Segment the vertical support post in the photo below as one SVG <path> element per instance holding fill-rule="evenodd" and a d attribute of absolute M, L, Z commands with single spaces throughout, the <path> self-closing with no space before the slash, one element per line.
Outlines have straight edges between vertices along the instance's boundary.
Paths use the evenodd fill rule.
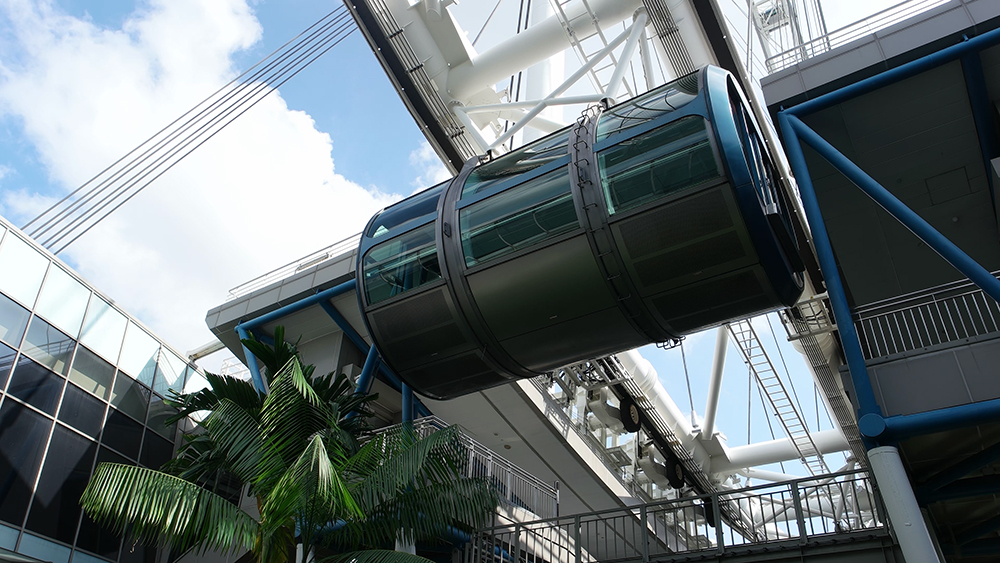
<path fill-rule="evenodd" d="M 822 216 L 798 135 L 792 121 L 798 119 L 785 112 L 778 112 L 779 127 L 786 141 L 785 147 L 789 162 L 798 183 L 803 206 L 812 232 L 815 249 L 824 277 L 837 324 L 859 406 L 859 419 L 866 414 L 874 414 L 881 417 L 881 412 L 872 387 L 841 277 L 835 259 L 827 230 Z"/>
<path fill-rule="evenodd" d="M 717 328 L 717 336 L 712 369 L 709 384 L 707 401 L 703 426 L 700 436 L 701 440 L 711 440 L 714 433 L 714 427 L 721 391 L 721 387 L 728 345 L 729 325 L 725 324 Z"/>
<path fill-rule="evenodd" d="M 645 79 L 646 91 L 656 88 L 656 83 L 653 72 L 654 68 L 651 51 L 652 48 L 649 44 L 650 39 L 646 30 L 644 29 L 639 45 L 640 55 Z"/>
<path fill-rule="evenodd" d="M 512 557 L 513 563 L 520 563 L 520 539 L 521 523 L 519 522 L 515 524 L 514 532 L 514 536 L 512 544 L 512 551 L 511 555 Z"/>
<path fill-rule="evenodd" d="M 414 401 L 412 389 L 405 382 L 402 386 L 402 418 L 403 422 L 413 422 L 414 418 Z"/>
<path fill-rule="evenodd" d="M 799 481 L 793 481 L 789 483 L 792 495 L 796 521 L 799 532 L 799 544 L 802 545 L 806 544 L 807 540 L 807 534 L 799 487 Z"/>
<path fill-rule="evenodd" d="M 892 526 L 900 545 L 905 560 L 909 563 L 941 563 L 939 559 L 899 455 L 898 448 L 891 446 L 884 446 L 871 449 L 868 453 L 870 465 Z"/>
<path fill-rule="evenodd" d="M 649 531 L 647 513 L 647 505 L 645 502 L 640 505 L 640 523 L 642 532 L 642 536 L 641 554 L 643 563 L 649 563 Z"/>
<path fill-rule="evenodd" d="M 242 346 L 254 386 L 257 391 L 263 393 L 267 393 L 268 389 L 264 382 L 260 373 L 256 358 L 245 345 Z M 236 330 L 241 341 L 249 338 L 247 330 L 241 325 L 237 325 Z"/>
<path fill-rule="evenodd" d="M 574 559 L 575 563 L 581 563 L 582 557 L 581 534 L 581 519 L 579 514 L 574 517 L 574 545 L 575 557 Z"/>
<path fill-rule="evenodd" d="M 721 517 L 721 510 L 720 506 L 721 500 L 719 493 L 712 493 L 712 508 L 714 515 L 715 528 L 716 532 L 717 549 L 717 553 L 721 555 L 725 552 L 725 539 Z"/>

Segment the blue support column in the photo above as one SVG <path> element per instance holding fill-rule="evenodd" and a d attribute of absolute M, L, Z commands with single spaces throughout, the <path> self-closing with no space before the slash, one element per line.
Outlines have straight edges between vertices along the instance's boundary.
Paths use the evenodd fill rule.
<path fill-rule="evenodd" d="M 380 359 L 376 346 L 370 346 L 368 352 L 363 368 L 358 380 L 355 393 L 369 394 L 372 383 L 374 378 L 374 374 L 380 363 Z"/>
<path fill-rule="evenodd" d="M 867 174 L 819 135 L 794 116 L 790 116 L 788 120 L 801 140 L 808 144 L 833 166 L 924 242 L 996 301 L 1000 302 L 1000 282 L 988 271 Z"/>
<path fill-rule="evenodd" d="M 881 410 L 877 402 L 872 388 L 860 343 L 832 248 L 798 136 L 791 120 L 798 119 L 786 112 L 779 112 L 778 118 L 790 165 L 797 181 L 803 205 L 811 230 L 814 245 L 827 288 L 840 335 L 859 408 L 859 420 L 870 413 L 881 418 Z"/>
<path fill-rule="evenodd" d="M 267 388 L 264 383 L 255 357 L 244 344 L 242 347 L 245 355 L 247 366 L 250 371 L 253 383 L 256 390 L 261 393 L 267 393 Z M 241 341 L 248 338 L 247 330 L 240 325 L 237 325 L 236 330 Z"/>
<path fill-rule="evenodd" d="M 402 420 L 404 423 L 409 422 L 413 422 L 414 418 L 414 398 L 412 388 L 404 383 L 402 389 Z"/>

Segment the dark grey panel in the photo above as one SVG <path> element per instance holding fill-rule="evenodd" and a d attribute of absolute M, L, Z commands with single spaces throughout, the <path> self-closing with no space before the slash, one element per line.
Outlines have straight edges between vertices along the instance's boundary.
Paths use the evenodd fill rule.
<path fill-rule="evenodd" d="M 751 265 L 757 261 L 728 184 L 637 214 L 613 225 L 626 262 L 643 297 L 672 288 L 705 280 L 713 276 Z"/>
<path fill-rule="evenodd" d="M 614 301 L 593 257 L 590 247 L 584 235 L 580 235 L 469 275 L 467 279 L 474 299 L 491 331 L 498 340 L 503 340 L 586 315 L 615 305 Z"/>
<path fill-rule="evenodd" d="M 649 339 L 636 331 L 616 306 L 589 314 L 583 317 L 549 326 L 502 341 L 503 348 L 525 367 L 536 372 L 544 372 L 584 358 L 598 357 L 647 344 Z"/>
<path fill-rule="evenodd" d="M 429 292 L 417 294 L 378 309 L 371 314 L 372 326 L 379 338 L 381 352 L 393 368 L 401 371 L 433 361 L 437 358 L 469 350 L 475 346 L 466 337 L 455 320 L 458 316 L 445 293 L 443 286 Z"/>
<path fill-rule="evenodd" d="M 881 395 L 881 405 L 886 416 L 915 413 L 969 403 L 972 399 L 962 376 L 958 360 L 953 350 L 949 350 L 870 367 L 869 371 L 873 381 Z"/>
<path fill-rule="evenodd" d="M 980 343 L 964 348 L 957 349 L 956 353 L 961 369 L 973 401 L 981 401 L 1000 398 L 1000 338 L 986 342 Z"/>
<path fill-rule="evenodd" d="M 509 382 L 508 378 L 498 374 L 483 360 L 478 351 L 474 351 L 453 356 L 403 372 L 401 376 L 410 383 L 423 394 L 436 398 L 450 398 Z"/>
<path fill-rule="evenodd" d="M 773 308 L 776 299 L 765 290 L 767 284 L 763 273 L 759 267 L 746 269 L 687 286 L 655 296 L 649 300 L 652 309 L 661 315 L 664 320 L 679 331 L 687 333 L 717 325 L 727 320 L 746 318 Z"/>

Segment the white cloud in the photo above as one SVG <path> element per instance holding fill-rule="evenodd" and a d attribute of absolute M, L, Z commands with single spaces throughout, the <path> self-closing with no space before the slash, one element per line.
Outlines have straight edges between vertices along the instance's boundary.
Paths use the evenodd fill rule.
<path fill-rule="evenodd" d="M 289 109 L 278 93 L 272 94 L 73 245 L 63 257 L 78 265 L 82 275 L 183 352 L 210 339 L 203 318 L 208 309 L 221 303 L 228 289 L 257 275 L 360 230 L 369 216 L 390 201 L 388 196 L 365 189 L 335 173 L 330 136 L 317 130 L 310 115 Z M 120 29 L 106 29 L 64 13 L 49 1 L 7 0 L 0 8 L 11 24 L 10 41 L 0 46 L 0 113 L 19 119 L 52 179 L 69 192 L 236 75 L 231 56 L 255 43 L 261 36 L 261 28 L 245 0 L 150 0 L 134 12 Z M 9 219 L 34 217 L 44 202 L 30 190 L 8 192 L 3 204 Z"/>
<path fill-rule="evenodd" d="M 427 141 L 423 141 L 420 147 L 409 154 L 409 161 L 411 165 L 419 170 L 420 174 L 412 183 L 415 189 L 415 193 L 449 179 L 453 176 L 452 175 Z"/>

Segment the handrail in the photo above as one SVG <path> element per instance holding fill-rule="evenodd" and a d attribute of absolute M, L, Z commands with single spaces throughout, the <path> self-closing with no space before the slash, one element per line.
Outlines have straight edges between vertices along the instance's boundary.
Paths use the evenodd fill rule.
<path fill-rule="evenodd" d="M 766 62 L 769 72 L 773 74 L 805 60 L 829 51 L 903 21 L 917 14 L 946 3 L 951 0 L 907 0 L 870 16 L 767 58 Z"/>
<path fill-rule="evenodd" d="M 720 556 L 733 548 L 789 542 L 798 545 L 806 541 L 852 534 L 870 536 L 889 535 L 889 525 L 869 471 L 853 470 L 743 488 L 579 514 L 499 525 L 477 531 L 465 553 L 465 563 L 495 562 L 505 558 L 503 553 L 517 551 L 517 559 L 508 553 L 510 561 L 539 559 L 580 563 L 613 560 L 646 560 L 658 556 L 714 552 Z M 725 505 L 733 506 L 753 533 L 742 533 L 722 524 L 719 518 Z"/>
<path fill-rule="evenodd" d="M 499 485 L 500 491 L 508 505 L 522 508 L 542 518 L 551 517 L 558 515 L 558 493 L 553 486 L 539 479 L 460 431 L 463 446 L 469 451 L 468 464 L 464 470 L 468 476 L 485 477 Z M 438 417 L 432 415 L 416 419 L 413 423 L 414 429 L 419 437 L 425 437 L 439 430 L 447 428 L 448 424 Z M 402 426 L 398 424 L 374 430 L 376 435 Z"/>
<path fill-rule="evenodd" d="M 273 283 L 284 279 L 300 271 L 339 256 L 343 255 L 358 247 L 362 233 L 356 233 L 323 248 L 275 269 L 229 290 L 226 301 L 236 299 Z"/>

